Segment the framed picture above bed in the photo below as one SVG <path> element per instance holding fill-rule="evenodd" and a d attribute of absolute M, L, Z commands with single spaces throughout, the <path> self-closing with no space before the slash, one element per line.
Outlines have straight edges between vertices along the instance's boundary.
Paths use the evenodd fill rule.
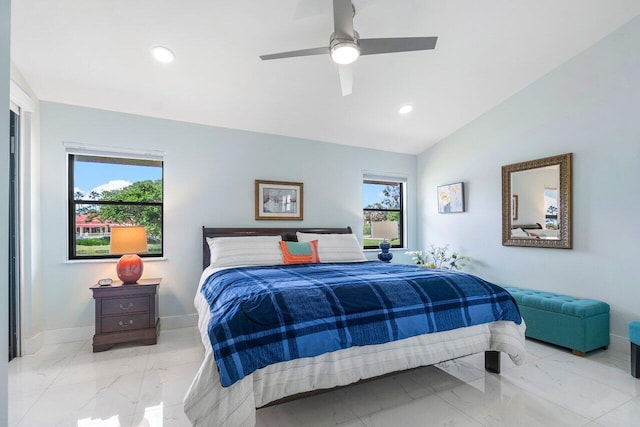
<path fill-rule="evenodd" d="M 261 180 L 255 180 L 255 220 L 303 220 L 303 183 Z"/>

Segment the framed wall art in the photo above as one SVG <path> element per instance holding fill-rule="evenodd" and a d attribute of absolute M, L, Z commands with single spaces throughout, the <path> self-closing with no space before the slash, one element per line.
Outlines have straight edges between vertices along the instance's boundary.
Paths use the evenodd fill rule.
<path fill-rule="evenodd" d="M 303 183 L 261 180 L 255 180 L 255 220 L 303 220 Z"/>
<path fill-rule="evenodd" d="M 437 187 L 438 199 L 438 213 L 457 213 L 464 212 L 465 208 L 464 201 L 464 185 L 461 181 L 457 183 L 442 185 Z"/>

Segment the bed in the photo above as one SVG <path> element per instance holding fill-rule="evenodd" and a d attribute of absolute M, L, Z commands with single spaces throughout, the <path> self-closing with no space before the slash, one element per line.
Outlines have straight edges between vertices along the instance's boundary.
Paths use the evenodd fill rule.
<path fill-rule="evenodd" d="M 302 272 L 311 274 L 334 275 L 346 280 L 344 271 L 375 271 L 371 275 L 394 274 L 403 267 L 368 261 L 361 255 L 352 255 L 356 258 L 346 263 L 340 248 L 328 250 L 334 239 L 339 242 L 353 238 L 351 228 L 203 228 L 203 271 L 194 301 L 198 314 L 198 325 L 205 351 L 205 357 L 184 399 L 184 410 L 191 422 L 198 426 L 254 426 L 256 418 L 256 409 L 288 397 L 301 395 L 313 391 L 343 386 L 389 373 L 433 364 L 485 351 L 485 367 L 489 372 L 500 373 L 500 352 L 508 354 L 515 364 L 521 364 L 524 358 L 524 322 L 511 310 L 509 301 L 505 301 L 504 320 L 493 320 L 438 332 L 420 333 L 430 329 L 422 324 L 419 328 L 409 327 L 412 332 L 401 333 L 392 341 L 364 345 L 356 339 L 345 348 L 332 348 L 327 352 L 318 352 L 313 344 L 310 351 L 296 358 L 275 350 L 276 359 L 249 366 L 244 354 L 228 355 L 224 342 L 230 325 L 216 320 L 219 313 L 228 313 L 228 300 L 212 299 L 212 293 L 218 298 L 223 294 L 217 290 L 235 285 L 238 276 L 261 275 L 277 277 L 275 284 L 255 286 L 248 289 L 284 288 L 284 292 L 290 292 L 284 282 L 289 283 L 283 274 L 297 277 Z M 318 242 L 320 264 L 281 266 L 282 262 L 275 259 L 271 250 L 252 249 L 256 254 L 248 254 L 240 242 L 262 239 L 270 245 L 273 238 L 288 242 Z M 313 341 L 334 342 L 327 332 L 314 330 Z M 407 267 L 413 285 L 413 274 L 421 274 L 427 270 Z M 402 326 L 397 330 L 406 330 L 407 324 L 416 325 L 403 319 L 392 322 Z M 211 245 L 214 238 L 217 245 L 225 244 L 225 251 L 218 253 L 220 246 Z M 363 283 L 357 290 L 362 293 L 370 285 Z M 470 275 L 464 276 L 478 280 L 486 287 L 487 282 Z M 270 293 L 266 301 L 279 299 Z M 260 356 L 265 353 L 264 348 L 258 348 Z M 254 332 L 245 330 L 244 338 Z M 229 347 L 242 347 L 236 342 Z M 494 304 L 498 297 L 492 296 Z M 239 374 L 234 371 L 245 369 Z"/>

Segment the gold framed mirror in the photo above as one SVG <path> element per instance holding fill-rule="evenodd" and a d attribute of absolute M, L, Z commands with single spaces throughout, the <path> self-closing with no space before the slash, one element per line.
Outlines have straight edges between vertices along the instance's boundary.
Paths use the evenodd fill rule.
<path fill-rule="evenodd" d="M 570 249 L 572 245 L 571 232 L 571 200 L 572 192 L 571 173 L 572 153 L 555 156 L 508 165 L 502 167 L 502 245 L 513 246 Z"/>

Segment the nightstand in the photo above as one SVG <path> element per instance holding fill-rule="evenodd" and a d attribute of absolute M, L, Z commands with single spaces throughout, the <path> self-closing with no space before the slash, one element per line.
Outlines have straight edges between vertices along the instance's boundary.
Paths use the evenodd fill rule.
<path fill-rule="evenodd" d="M 124 285 L 118 281 L 114 281 L 110 286 L 102 286 L 96 285 L 91 287 L 95 304 L 95 334 L 93 338 L 93 352 L 99 352 L 107 350 L 118 343 L 138 341 L 145 345 L 156 345 L 159 328 L 159 322 L 157 298 L 157 289 L 162 279 L 141 279 L 135 284 Z"/>

